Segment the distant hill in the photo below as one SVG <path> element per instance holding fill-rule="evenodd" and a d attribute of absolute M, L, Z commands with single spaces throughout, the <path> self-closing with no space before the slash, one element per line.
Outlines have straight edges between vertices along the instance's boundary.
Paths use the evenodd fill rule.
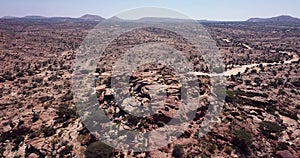
<path fill-rule="evenodd" d="M 103 20 L 105 19 L 99 16 L 95 15 L 86 14 L 78 18 L 64 17 L 52 17 L 36 16 L 37 15 L 29 16 L 19 17 L 9 16 L 5 16 L 1 18 L 0 19 L 10 19 L 27 20 L 32 20 L 45 21 L 49 21 L 53 22 L 58 21 L 89 21 L 93 21 L 98 22 Z"/>
<path fill-rule="evenodd" d="M 300 22 L 300 19 L 290 16 L 285 15 L 281 15 L 283 16 L 279 16 L 270 18 L 251 18 L 246 21 L 248 22 Z"/>
<path fill-rule="evenodd" d="M 100 16 L 96 15 L 86 14 L 82 16 L 79 18 L 79 19 L 91 21 L 100 21 L 104 20 L 104 18 Z"/>
<path fill-rule="evenodd" d="M 122 21 L 124 20 L 116 16 L 114 16 L 106 20 L 113 21 Z"/>
<path fill-rule="evenodd" d="M 10 16 L 5 16 L 0 19 L 13 19 L 18 17 Z"/>
<path fill-rule="evenodd" d="M 25 16 L 22 18 L 27 19 L 47 19 L 47 17 L 41 16 Z"/>
<path fill-rule="evenodd" d="M 1 18 L 0 19 L 11 19 L 28 20 L 49 21 L 79 21 L 77 22 L 84 21 L 100 22 L 106 19 L 100 16 L 90 14 L 86 14 L 82 16 L 77 18 L 65 17 L 53 17 L 35 16 L 37 15 L 20 17 L 9 16 L 5 16 Z M 205 20 L 201 20 L 185 19 L 168 18 L 152 17 L 144 17 L 137 20 L 125 20 L 128 21 L 149 22 L 164 22 L 168 23 L 168 22 L 172 23 L 181 22 L 194 22 L 196 21 L 200 23 L 208 23 L 223 22 L 227 22 L 225 21 L 217 21 Z M 273 17 L 269 18 L 251 18 L 245 21 L 238 21 L 241 22 L 287 22 L 300 23 L 300 19 L 298 18 L 286 15 L 282 15 L 282 16 Z M 124 21 L 118 17 L 114 16 L 106 20 L 117 21 Z"/>

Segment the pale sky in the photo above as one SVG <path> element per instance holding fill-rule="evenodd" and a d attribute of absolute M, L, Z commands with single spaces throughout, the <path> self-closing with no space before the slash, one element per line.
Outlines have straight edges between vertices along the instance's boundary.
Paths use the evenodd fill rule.
<path fill-rule="evenodd" d="M 141 7 L 162 7 L 171 9 L 179 12 L 189 17 L 196 19 L 219 20 L 245 20 L 251 17 L 271 17 L 281 15 L 289 15 L 300 18 L 300 0 L 108 0 L 104 1 L 98 0 L 0 0 L 1 3 L 0 8 L 0 17 L 5 16 L 25 16 L 29 15 L 52 16 L 79 17 L 85 14 L 93 14 L 108 18 L 117 14 L 125 10 Z"/>

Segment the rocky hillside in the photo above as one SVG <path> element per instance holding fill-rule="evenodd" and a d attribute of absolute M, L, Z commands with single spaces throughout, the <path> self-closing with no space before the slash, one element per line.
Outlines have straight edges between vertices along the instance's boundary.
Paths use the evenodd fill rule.
<path fill-rule="evenodd" d="M 217 123 L 213 127 L 203 138 L 198 133 L 204 116 L 208 110 L 208 97 L 211 93 L 211 84 L 209 76 L 197 76 L 198 86 L 188 88 L 196 89 L 201 97 L 194 116 L 189 123 L 187 129 L 183 131 L 178 139 L 157 150 L 149 152 L 137 152 L 117 150 L 98 141 L 97 134 L 89 131 L 82 122 L 78 115 L 74 102 L 71 79 L 73 71 L 72 67 L 76 55 L 76 51 L 87 34 L 97 23 L 92 21 L 62 21 L 50 22 L 46 20 L 28 21 L 24 20 L 2 19 L 0 23 L 0 57 L 1 61 L 0 68 L 0 157 L 28 157 L 32 158 L 45 157 L 145 157 L 189 158 L 196 157 L 270 157 L 293 158 L 300 157 L 300 81 L 299 74 L 300 67 L 299 60 L 288 63 L 280 62 L 293 58 L 291 54 L 280 52 L 285 51 L 299 54 L 299 30 L 293 26 L 278 27 L 273 25 L 269 26 L 250 23 L 215 23 L 205 25 L 220 48 L 227 69 L 240 65 L 264 62 L 277 63 L 268 65 L 260 65 L 250 68 L 245 71 L 227 77 L 226 99 L 219 118 L 210 115 L 209 119 L 217 119 Z M 143 65 L 133 72 L 130 81 L 129 93 L 143 106 L 147 107 L 149 100 L 165 101 L 153 116 L 134 117 L 116 105 L 111 88 L 111 78 L 112 66 L 118 57 L 136 44 L 158 41 L 171 46 L 180 51 L 194 64 L 195 71 L 208 71 L 200 55 L 196 53 L 193 46 L 178 35 L 166 30 L 155 28 L 144 28 L 134 30 L 121 36 L 109 45 L 105 53 L 99 60 L 98 67 L 95 71 L 95 83 L 99 104 L 99 108 L 104 109 L 110 120 L 128 130 L 134 130 L 142 132 L 154 130 L 165 126 L 174 116 L 182 106 L 178 101 L 183 97 L 180 92 L 183 88 L 173 70 L 167 67 L 152 63 Z M 167 96 L 151 96 L 151 89 L 153 84 L 162 84 Z M 161 138 L 157 137 L 153 143 L 159 142 Z M 125 134 L 129 139 L 134 136 Z"/>

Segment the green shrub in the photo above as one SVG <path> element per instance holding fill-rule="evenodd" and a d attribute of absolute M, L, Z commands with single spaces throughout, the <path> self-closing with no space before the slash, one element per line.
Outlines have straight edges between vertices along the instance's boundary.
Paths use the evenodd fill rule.
<path fill-rule="evenodd" d="M 255 77 L 254 80 L 255 83 L 259 85 L 263 82 L 262 81 L 259 77 Z"/>
<path fill-rule="evenodd" d="M 57 116 L 58 114 L 58 119 L 57 117 L 55 122 L 57 123 L 61 123 L 67 121 L 68 119 L 76 117 L 76 109 L 70 107 L 66 104 L 62 104 L 61 106 L 60 104 L 56 112 Z"/>
<path fill-rule="evenodd" d="M 158 127 L 162 127 L 166 124 L 162 121 L 158 121 L 157 123 Z"/>
<path fill-rule="evenodd" d="M 266 108 L 267 112 L 274 115 L 276 110 L 276 106 L 272 105 L 268 105 Z"/>
<path fill-rule="evenodd" d="M 277 140 L 280 134 L 280 132 L 284 129 L 281 126 L 274 122 L 264 121 L 262 123 L 261 122 L 259 127 L 261 130 L 262 134 L 268 138 L 269 139 Z"/>
<path fill-rule="evenodd" d="M 217 145 L 211 144 L 208 149 L 208 150 L 210 153 L 214 153 L 215 149 L 216 151 L 216 146 Z"/>
<path fill-rule="evenodd" d="M 182 145 L 175 145 L 172 153 L 172 156 L 176 158 L 183 158 L 184 156 L 184 150 Z"/>
<path fill-rule="evenodd" d="M 64 102 L 73 100 L 73 96 L 72 93 L 67 93 L 69 94 L 65 94 L 65 95 L 61 97 L 63 103 Z"/>
<path fill-rule="evenodd" d="M 288 111 L 281 109 L 277 112 L 279 112 L 279 114 L 293 119 L 297 121 L 298 119 L 297 113 L 298 115 L 298 113 L 294 111 Z"/>
<path fill-rule="evenodd" d="M 105 144 L 100 141 L 96 141 L 98 142 L 95 142 L 89 145 L 86 150 L 85 153 L 86 158 L 108 158 L 112 156 L 113 148 Z"/>
<path fill-rule="evenodd" d="M 275 122 L 264 121 L 260 123 L 260 129 L 266 131 L 270 132 L 275 133 L 281 132 L 283 129 L 282 127 Z"/>
<path fill-rule="evenodd" d="M 296 81 L 292 82 L 292 84 L 296 87 L 300 87 L 300 81 Z"/>
<path fill-rule="evenodd" d="M 250 133 L 248 131 L 244 130 L 237 130 L 239 131 L 235 131 L 234 135 L 235 135 L 232 141 L 232 144 L 236 147 L 238 151 L 240 151 L 241 154 L 248 155 L 250 151 L 249 148 L 251 146 L 252 142 L 252 137 Z"/>
<path fill-rule="evenodd" d="M 232 148 L 228 146 L 225 146 L 224 151 L 226 154 L 230 155 L 232 151 Z"/>
<path fill-rule="evenodd" d="M 285 95 L 286 93 L 283 89 L 279 89 L 278 94 L 279 95 Z"/>
<path fill-rule="evenodd" d="M 41 133 L 40 131 L 36 132 L 32 131 L 32 132 L 28 134 L 28 136 L 31 140 L 32 139 L 39 136 Z"/>
<path fill-rule="evenodd" d="M 277 149 L 280 150 L 287 150 L 289 145 L 288 143 L 284 142 L 279 142 L 278 145 Z"/>
<path fill-rule="evenodd" d="M 19 144 L 24 141 L 24 137 L 22 136 L 17 136 L 15 140 L 14 141 L 15 145 L 12 150 L 14 151 L 18 150 Z"/>
<path fill-rule="evenodd" d="M 54 99 L 53 97 L 49 96 L 42 96 L 44 97 L 40 97 L 39 100 L 42 104 L 43 103 L 51 100 Z"/>
<path fill-rule="evenodd" d="M 39 120 L 40 117 L 39 114 L 38 114 L 34 112 L 32 117 L 32 121 L 33 123 Z"/>
<path fill-rule="evenodd" d="M 54 135 L 56 133 L 56 129 L 55 129 L 52 127 L 45 127 L 43 128 L 42 126 L 42 132 L 43 132 L 45 137 L 48 137 Z"/>
<path fill-rule="evenodd" d="M 235 91 L 227 90 L 226 93 L 227 96 L 229 97 L 233 97 L 237 94 L 236 93 Z"/>

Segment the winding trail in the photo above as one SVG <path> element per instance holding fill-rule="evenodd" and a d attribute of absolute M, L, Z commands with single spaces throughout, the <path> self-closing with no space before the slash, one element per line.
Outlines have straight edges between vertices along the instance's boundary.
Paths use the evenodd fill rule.
<path fill-rule="evenodd" d="M 218 76 L 222 76 L 222 75 L 226 76 L 237 75 L 239 73 L 243 73 L 245 72 L 247 68 L 252 68 L 260 65 L 261 64 L 263 65 L 261 66 L 273 65 L 286 64 L 290 64 L 290 63 L 298 61 L 300 59 L 298 55 L 296 53 L 286 52 L 280 52 L 282 53 L 289 54 L 287 55 L 293 56 L 293 58 L 289 60 L 287 60 L 282 63 L 275 63 L 277 62 L 271 63 L 267 63 L 251 64 L 239 66 L 235 66 L 235 67 L 220 74 L 214 74 L 199 72 L 191 72 L 189 73 L 198 76 L 212 76 L 210 77 Z"/>

